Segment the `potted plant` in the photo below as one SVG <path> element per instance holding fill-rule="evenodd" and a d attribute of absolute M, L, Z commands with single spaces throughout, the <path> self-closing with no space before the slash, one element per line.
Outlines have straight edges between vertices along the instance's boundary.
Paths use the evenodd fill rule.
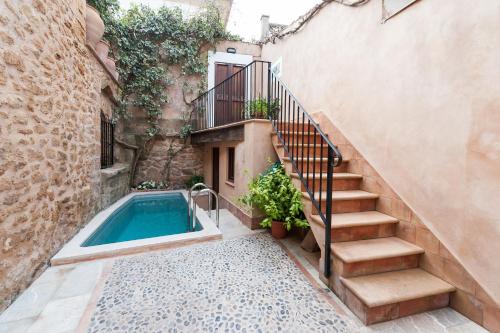
<path fill-rule="evenodd" d="M 279 108 L 279 100 L 275 99 L 271 100 L 269 104 L 266 99 L 260 98 L 252 101 L 247 102 L 246 107 L 246 119 L 268 119 L 276 113 Z"/>
<path fill-rule="evenodd" d="M 259 224 L 264 228 L 271 228 L 271 234 L 278 239 L 286 237 L 292 227 L 307 228 L 309 225 L 304 217 L 300 191 L 295 188 L 290 178 L 286 173 L 281 163 L 275 163 L 265 172 L 249 183 L 249 192 L 240 199 L 243 204 L 256 206 L 266 214 L 266 218 Z"/>

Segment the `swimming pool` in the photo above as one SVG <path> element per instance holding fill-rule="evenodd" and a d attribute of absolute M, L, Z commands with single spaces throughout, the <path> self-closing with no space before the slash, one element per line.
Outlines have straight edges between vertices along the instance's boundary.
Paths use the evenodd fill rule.
<path fill-rule="evenodd" d="M 51 265 L 58 265 L 135 253 L 185 245 L 222 238 L 221 232 L 204 210 L 198 207 L 196 211 L 196 226 L 194 231 L 188 232 L 187 211 L 187 191 L 162 191 L 160 192 L 137 192 L 127 195 L 99 213 L 67 243 L 63 247 L 51 260 Z"/>
<path fill-rule="evenodd" d="M 188 205 L 182 194 L 177 192 L 158 195 L 156 194 L 143 195 L 134 197 L 125 204 L 111 214 L 108 218 L 82 245 L 84 247 L 149 238 L 161 236 L 178 234 L 188 232 L 187 214 L 188 210 Z M 194 231 L 201 231 L 202 227 L 196 219 L 196 226 Z"/>

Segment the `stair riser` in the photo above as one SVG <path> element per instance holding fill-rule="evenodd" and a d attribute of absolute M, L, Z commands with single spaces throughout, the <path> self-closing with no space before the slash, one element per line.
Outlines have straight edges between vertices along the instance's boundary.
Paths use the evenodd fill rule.
<path fill-rule="evenodd" d="M 438 309 L 448 306 L 449 302 L 449 293 L 442 294 L 405 301 L 393 304 L 384 305 L 376 307 L 369 308 L 355 295 L 346 288 L 345 291 L 345 298 L 344 302 L 365 325 L 369 325 L 377 323 L 391 320 L 415 314 Z"/>
<path fill-rule="evenodd" d="M 418 267 L 419 255 L 413 255 L 382 259 L 351 263 L 344 262 L 335 256 L 333 258 L 333 266 L 337 274 L 343 277 L 353 277 L 363 275 L 373 274 L 392 271 L 415 268 Z"/>
<path fill-rule="evenodd" d="M 367 211 L 375 210 L 376 203 L 376 199 L 357 199 L 355 200 L 336 200 L 332 201 L 332 213 L 347 213 Z M 322 198 L 322 202 L 321 207 L 323 213 L 326 213 L 326 202 L 325 198 Z M 317 214 L 317 210 L 313 207 L 312 212 L 313 214 Z"/>
<path fill-rule="evenodd" d="M 309 154 L 309 158 L 317 157 L 319 158 L 320 157 L 327 158 L 328 154 L 328 146 L 324 145 L 322 149 L 319 145 L 316 148 L 307 146 L 301 147 L 299 143 L 299 146 L 293 146 L 287 147 L 287 148 L 290 153 L 284 152 L 284 156 L 291 156 L 289 155 L 300 157 L 307 158 Z"/>
<path fill-rule="evenodd" d="M 286 143 L 299 142 L 306 144 L 320 144 L 322 139 L 320 135 L 309 134 L 305 133 L 303 136 L 302 133 L 290 134 L 290 135 L 285 132 L 283 135 L 284 140 Z"/>
<path fill-rule="evenodd" d="M 333 189 L 337 191 L 346 190 L 359 190 L 362 178 L 354 178 L 352 179 L 333 179 Z M 312 189 L 314 184 L 314 191 L 320 191 L 320 183 L 321 185 L 321 191 L 326 191 L 327 181 L 326 179 L 319 180 L 319 179 L 315 180 L 309 179 L 308 184 L 309 188 Z M 301 190 L 303 191 L 307 190 L 304 184 L 302 184 Z"/>
<path fill-rule="evenodd" d="M 303 123 L 297 123 L 293 124 L 289 123 L 276 123 L 278 130 L 282 132 L 290 130 L 291 131 L 302 133 L 302 132 L 306 133 L 308 132 L 313 133 L 314 131 L 314 126 L 312 125 L 308 125 L 307 123 L 301 124 Z"/>
<path fill-rule="evenodd" d="M 376 204 L 376 199 L 358 199 L 354 200 L 343 200 L 333 201 L 332 210 L 333 213 L 345 213 L 358 212 L 375 210 Z"/>
<path fill-rule="evenodd" d="M 361 240 L 370 239 L 380 238 L 391 237 L 396 235 L 396 223 L 391 223 L 389 224 L 384 224 L 365 226 L 350 227 L 342 228 L 338 228 L 332 229 L 331 236 L 332 242 L 340 242 Z"/>
<path fill-rule="evenodd" d="M 298 161 L 298 169 L 302 171 L 303 173 L 307 173 L 312 174 L 314 170 L 315 174 L 319 176 L 320 174 L 320 169 L 326 176 L 327 166 L 327 162 L 315 161 L 310 160 L 308 164 L 307 161 Z M 347 172 L 347 163 L 343 162 L 339 167 L 334 167 L 334 172 Z M 288 159 L 285 163 L 291 163 Z M 296 171 L 292 171 L 290 172 L 294 172 Z"/>

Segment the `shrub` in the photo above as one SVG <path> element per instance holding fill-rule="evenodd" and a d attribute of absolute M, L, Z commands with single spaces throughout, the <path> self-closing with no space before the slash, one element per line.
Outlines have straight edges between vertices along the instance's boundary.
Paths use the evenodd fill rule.
<path fill-rule="evenodd" d="M 189 189 L 194 185 L 198 183 L 203 183 L 204 181 L 204 177 L 201 175 L 194 175 L 190 177 L 186 183 L 186 187 Z"/>
<path fill-rule="evenodd" d="M 303 228 L 307 228 L 309 225 L 303 214 L 303 205 L 301 199 L 301 192 L 295 188 L 290 178 L 286 173 L 281 163 L 275 163 L 265 172 L 249 183 L 249 192 L 240 199 L 243 204 L 255 206 L 262 210 L 266 214 L 266 218 L 262 221 L 260 225 L 265 228 L 270 228 L 273 220 L 283 222 L 288 231 L 294 226 Z"/>
<path fill-rule="evenodd" d="M 145 181 L 140 183 L 136 188 L 138 190 L 153 190 L 166 189 L 168 185 L 163 182 L 157 182 L 149 180 L 150 181 Z"/>

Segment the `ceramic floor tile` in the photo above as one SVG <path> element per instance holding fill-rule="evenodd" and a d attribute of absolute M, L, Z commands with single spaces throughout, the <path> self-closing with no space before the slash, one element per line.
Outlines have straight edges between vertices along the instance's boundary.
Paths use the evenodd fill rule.
<path fill-rule="evenodd" d="M 50 301 L 38 318 L 27 331 L 27 333 L 60 333 L 74 330 L 76 329 L 90 298 L 90 294 L 89 294 Z"/>
<path fill-rule="evenodd" d="M 59 286 L 57 283 L 47 282 L 45 283 L 39 283 L 33 284 L 17 298 L 15 302 L 0 315 L 0 323 L 8 322 L 36 316 L 41 312 L 53 296 Z"/>
<path fill-rule="evenodd" d="M 65 278 L 55 294 L 55 298 L 64 298 L 91 293 L 95 286 L 101 274 L 103 265 L 102 261 L 83 263 L 73 269 Z"/>
<path fill-rule="evenodd" d="M 36 318 L 37 317 L 29 317 L 31 318 L 27 318 L 19 320 L 2 323 L 0 325 L 0 333 L 25 333 L 30 326 L 35 322 Z"/>

